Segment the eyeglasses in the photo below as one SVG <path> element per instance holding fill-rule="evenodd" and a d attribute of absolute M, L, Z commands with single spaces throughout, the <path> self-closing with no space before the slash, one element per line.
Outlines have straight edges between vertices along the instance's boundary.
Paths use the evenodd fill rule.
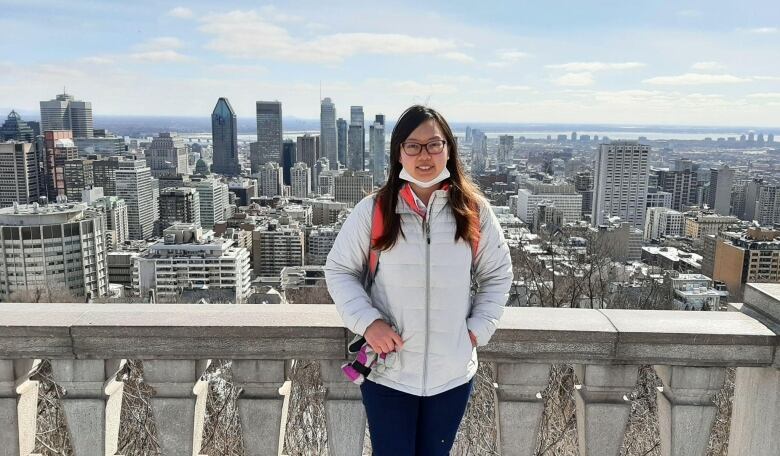
<path fill-rule="evenodd" d="M 413 142 L 405 142 L 400 145 L 404 153 L 409 156 L 415 156 L 420 154 L 424 148 L 431 155 L 435 155 L 443 152 L 446 141 L 444 140 L 434 140 L 425 144 L 421 144 Z"/>

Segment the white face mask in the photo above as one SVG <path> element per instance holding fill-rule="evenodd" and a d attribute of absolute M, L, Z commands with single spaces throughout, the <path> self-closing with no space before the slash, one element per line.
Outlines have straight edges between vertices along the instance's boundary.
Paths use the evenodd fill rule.
<path fill-rule="evenodd" d="M 399 178 L 407 181 L 413 183 L 422 188 L 429 188 L 437 184 L 450 177 L 450 173 L 447 167 L 445 166 L 440 174 L 431 180 L 426 182 L 420 181 L 411 176 L 403 167 L 399 174 Z"/>

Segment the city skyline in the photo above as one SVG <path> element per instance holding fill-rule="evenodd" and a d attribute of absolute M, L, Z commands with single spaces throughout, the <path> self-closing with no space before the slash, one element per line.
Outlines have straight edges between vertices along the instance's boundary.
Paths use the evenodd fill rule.
<path fill-rule="evenodd" d="M 78 98 L 92 102 L 94 115 L 146 115 L 207 116 L 219 96 L 231 99 L 240 117 L 253 117 L 255 100 L 279 100 L 287 116 L 316 120 L 320 98 L 331 97 L 341 118 L 350 105 L 362 105 L 366 113 L 382 112 L 392 119 L 412 103 L 428 103 L 458 122 L 639 123 L 694 125 L 772 126 L 780 116 L 780 30 L 771 23 L 772 2 L 756 1 L 733 6 L 725 2 L 683 2 L 673 5 L 626 5 L 617 3 L 577 9 L 560 1 L 543 5 L 487 4 L 478 9 L 461 2 L 431 3 L 422 8 L 407 2 L 371 6 L 356 4 L 330 9 L 309 1 L 286 5 L 233 2 L 217 9 L 203 2 L 134 4 L 78 2 L 66 8 L 55 2 L 2 0 L 0 83 L 0 109 L 15 109 L 29 119 L 41 101 L 52 99 L 63 86 Z M 83 24 L 62 40 L 60 29 L 35 28 L 41 33 L 27 34 L 43 13 L 66 23 Z M 25 36 L 25 47 L 15 46 L 14 36 Z"/>

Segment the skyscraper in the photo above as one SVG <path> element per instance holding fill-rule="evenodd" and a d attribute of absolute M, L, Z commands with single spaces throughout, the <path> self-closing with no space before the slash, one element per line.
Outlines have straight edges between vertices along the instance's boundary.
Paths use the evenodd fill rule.
<path fill-rule="evenodd" d="M 35 150 L 32 144 L 21 142 L 0 143 L 0 191 L 0 207 L 11 207 L 14 203 L 25 204 L 37 202 L 40 195 L 39 172 Z"/>
<path fill-rule="evenodd" d="M 374 182 L 376 185 L 381 186 L 385 181 L 385 140 L 384 125 L 378 119 L 369 127 L 369 143 L 370 153 L 372 160 L 372 170 Z M 381 117 L 377 114 L 377 118 Z"/>
<path fill-rule="evenodd" d="M 340 163 L 346 166 L 347 162 L 348 124 L 344 119 L 340 118 L 337 120 L 338 148 L 338 159 Z"/>
<path fill-rule="evenodd" d="M 646 198 L 648 185 L 648 162 L 649 146 L 641 144 L 637 141 L 613 141 L 607 144 L 601 144 L 596 154 L 592 216 L 592 225 L 603 225 L 609 216 L 617 216 L 637 229 L 643 229 L 646 206 Z"/>
<path fill-rule="evenodd" d="M 260 165 L 271 161 L 281 163 L 283 129 L 282 120 L 282 107 L 281 102 L 275 101 L 256 101 L 257 136 L 259 160 Z"/>
<path fill-rule="evenodd" d="M 710 183 L 708 207 L 721 215 L 730 215 L 731 211 L 731 200 L 732 188 L 734 181 L 734 170 L 724 165 L 723 167 L 710 169 Z"/>
<path fill-rule="evenodd" d="M 360 171 L 364 170 L 365 164 L 365 139 L 364 114 L 362 106 L 350 106 L 350 123 L 348 131 L 347 159 L 349 169 L 356 171 Z"/>
<path fill-rule="evenodd" d="M 93 160 L 82 158 L 77 158 L 65 161 L 65 183 L 66 195 L 69 202 L 76 201 L 81 201 L 81 194 L 84 189 L 90 188 L 94 186 L 93 173 Z"/>
<path fill-rule="evenodd" d="M 198 195 L 200 206 L 200 224 L 204 230 L 211 230 L 216 223 L 226 220 L 226 213 L 229 204 L 228 185 L 213 177 L 195 178 L 194 176 L 190 185 L 198 191 Z"/>
<path fill-rule="evenodd" d="M 290 171 L 295 163 L 298 162 L 296 155 L 296 143 L 291 140 L 284 140 L 282 148 L 283 148 L 282 155 L 283 179 L 284 185 L 291 185 L 291 176 Z"/>
<path fill-rule="evenodd" d="M 186 147 L 182 139 L 171 133 L 163 132 L 153 139 L 145 152 L 145 156 L 153 177 L 157 178 L 165 176 L 189 173 L 188 164 L 188 156 Z"/>
<path fill-rule="evenodd" d="M 119 157 L 110 157 L 103 160 L 98 160 L 93 162 L 93 182 L 94 186 L 103 188 L 103 194 L 106 196 L 116 196 L 116 171 L 119 166 Z"/>
<path fill-rule="evenodd" d="M 93 137 L 94 128 L 91 102 L 75 100 L 74 96 L 64 93 L 56 96 L 55 100 L 43 101 L 40 102 L 41 119 L 41 127 L 42 131 L 51 130 L 71 130 L 74 138 L 89 138 Z"/>
<path fill-rule="evenodd" d="M 336 109 L 330 98 L 326 98 L 321 101 L 321 111 L 320 118 L 321 128 L 320 132 L 321 144 L 321 156 L 327 157 L 330 162 L 331 169 L 338 169 L 338 135 L 336 127 Z"/>
<path fill-rule="evenodd" d="M 312 136 L 308 134 L 305 134 L 296 138 L 296 150 L 297 160 L 306 164 L 311 171 L 312 177 L 311 186 L 314 188 L 316 180 L 314 180 L 314 169 L 318 159 L 319 159 L 319 136 Z"/>
<path fill-rule="evenodd" d="M 151 172 L 144 159 L 124 160 L 117 163 L 118 167 L 115 171 L 116 187 L 116 195 L 124 200 L 127 206 L 129 239 L 140 240 L 149 238 L 153 234 L 155 221 L 155 203 L 153 195 Z"/>
<path fill-rule="evenodd" d="M 510 155 L 512 153 L 514 146 L 514 137 L 510 135 L 501 135 L 499 138 L 499 147 L 498 151 L 497 160 L 499 164 L 504 165 L 508 164 Z"/>
<path fill-rule="evenodd" d="M 178 222 L 192 224 L 200 226 L 200 205 L 199 194 L 195 188 L 185 187 L 173 187 L 160 190 L 159 206 L 160 208 L 160 228 L 163 230 Z"/>
<path fill-rule="evenodd" d="M 19 114 L 12 110 L 9 114 L 6 120 L 0 128 L 0 142 L 9 141 L 18 141 L 31 143 L 35 141 L 35 132 L 27 122 L 24 122 Z"/>
<path fill-rule="evenodd" d="M 281 195 L 281 187 L 283 184 L 283 171 L 278 163 L 266 163 L 260 167 L 258 182 L 259 195 L 264 196 L 273 197 L 271 196 Z"/>
<path fill-rule="evenodd" d="M 47 194 L 49 201 L 55 201 L 58 196 L 64 196 L 66 192 L 65 179 L 65 161 L 78 158 L 78 150 L 73 141 L 71 131 L 67 130 L 44 131 L 44 152 Z"/>
<path fill-rule="evenodd" d="M 291 195 L 294 197 L 304 198 L 308 197 L 311 192 L 311 169 L 304 162 L 297 162 L 291 170 Z"/>
<path fill-rule="evenodd" d="M 235 112 L 227 99 L 223 97 L 220 97 L 212 113 L 212 131 L 213 157 L 212 172 L 225 175 L 234 176 L 240 175 L 240 165 L 238 157 L 237 128 L 237 120 Z"/>
<path fill-rule="evenodd" d="M 373 190 L 373 178 L 372 174 L 366 171 L 352 171 L 350 170 L 334 177 L 334 197 L 335 201 L 348 203 L 352 205 L 356 204 Z"/>

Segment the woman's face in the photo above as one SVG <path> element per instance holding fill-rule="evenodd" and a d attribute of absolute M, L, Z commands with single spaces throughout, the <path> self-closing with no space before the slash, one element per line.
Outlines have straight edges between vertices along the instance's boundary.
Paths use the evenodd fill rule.
<path fill-rule="evenodd" d="M 400 161 L 405 170 L 413 177 L 418 180 L 424 182 L 430 181 L 441 173 L 446 166 L 448 158 L 448 144 L 445 143 L 442 151 L 437 154 L 430 154 L 427 148 L 421 148 L 419 154 L 412 156 L 408 155 L 404 150 L 404 144 L 411 144 L 426 145 L 436 141 L 444 141 L 445 137 L 438 124 L 434 119 L 428 119 L 418 126 L 401 145 Z"/>

